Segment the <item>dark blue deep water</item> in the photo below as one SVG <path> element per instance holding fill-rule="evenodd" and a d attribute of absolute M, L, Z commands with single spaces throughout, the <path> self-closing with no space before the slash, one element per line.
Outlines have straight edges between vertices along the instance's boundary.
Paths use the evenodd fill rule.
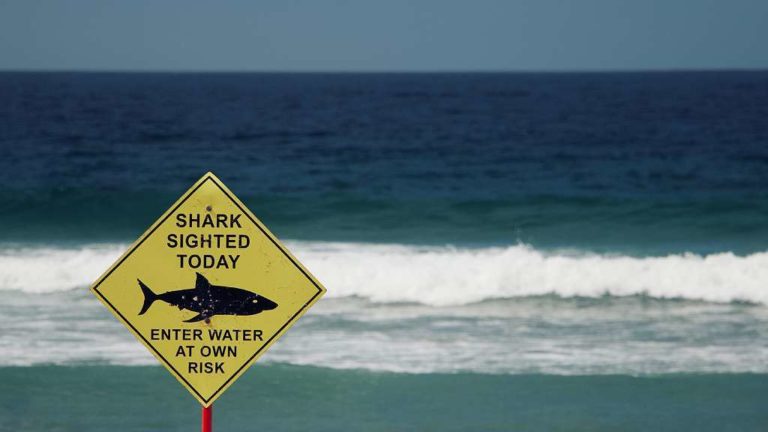
<path fill-rule="evenodd" d="M 435 244 L 507 244 L 520 241 L 537 246 L 645 253 L 732 251 L 743 254 L 764 249 L 768 234 L 768 72 L 561 74 L 162 74 L 0 73 L 0 199 L 0 237 L 15 241 L 131 239 L 187 187 L 209 169 L 218 175 L 279 234 L 287 238 Z"/>

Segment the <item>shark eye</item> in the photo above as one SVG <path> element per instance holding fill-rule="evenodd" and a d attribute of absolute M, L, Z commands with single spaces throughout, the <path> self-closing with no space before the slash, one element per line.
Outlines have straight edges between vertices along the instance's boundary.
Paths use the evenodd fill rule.
<path fill-rule="evenodd" d="M 256 304 L 254 303 L 258 303 L 258 299 L 254 299 L 253 298 L 252 303 Z"/>

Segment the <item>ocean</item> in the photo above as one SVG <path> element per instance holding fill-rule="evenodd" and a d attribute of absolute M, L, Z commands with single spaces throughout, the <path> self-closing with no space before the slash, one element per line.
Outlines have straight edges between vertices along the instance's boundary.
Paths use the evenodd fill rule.
<path fill-rule="evenodd" d="M 182 431 L 199 426 L 199 405 L 98 302 L 87 288 L 198 177 L 210 170 L 225 182 L 328 288 L 327 295 L 216 403 L 215 426 L 223 430 L 418 431 L 440 430 L 591 431 L 763 431 L 768 425 L 768 232 L 768 71 L 735 72 L 386 74 L 0 73 L 0 431 Z"/>

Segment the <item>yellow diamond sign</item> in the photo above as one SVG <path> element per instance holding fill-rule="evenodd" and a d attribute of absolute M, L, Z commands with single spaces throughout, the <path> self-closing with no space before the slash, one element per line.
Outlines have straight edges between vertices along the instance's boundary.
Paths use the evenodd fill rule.
<path fill-rule="evenodd" d="M 136 241 L 122 257 L 95 282 L 91 289 L 105 305 L 173 374 L 204 406 L 209 406 L 231 384 L 324 294 L 325 289 L 219 179 L 208 172 L 197 182 Z"/>

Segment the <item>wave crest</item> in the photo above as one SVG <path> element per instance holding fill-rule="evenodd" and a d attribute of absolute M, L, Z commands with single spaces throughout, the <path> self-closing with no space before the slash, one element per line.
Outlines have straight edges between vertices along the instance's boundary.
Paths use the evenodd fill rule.
<path fill-rule="evenodd" d="M 637 257 L 569 251 L 542 251 L 527 245 L 481 248 L 435 247 L 354 243 L 288 242 L 292 251 L 328 287 L 328 297 L 362 297 L 374 302 L 415 302 L 436 306 L 460 305 L 495 299 L 554 294 L 563 297 L 584 297 L 645 295 L 660 299 L 675 298 L 720 302 L 742 301 L 768 304 L 768 251 L 741 257 L 728 252 L 703 256 L 689 253 L 654 257 Z M 0 247 L 0 290 L 18 290 L 30 293 L 41 293 L 73 289 L 89 285 L 126 249 L 125 244 L 94 244 L 68 248 L 40 247 Z"/>

